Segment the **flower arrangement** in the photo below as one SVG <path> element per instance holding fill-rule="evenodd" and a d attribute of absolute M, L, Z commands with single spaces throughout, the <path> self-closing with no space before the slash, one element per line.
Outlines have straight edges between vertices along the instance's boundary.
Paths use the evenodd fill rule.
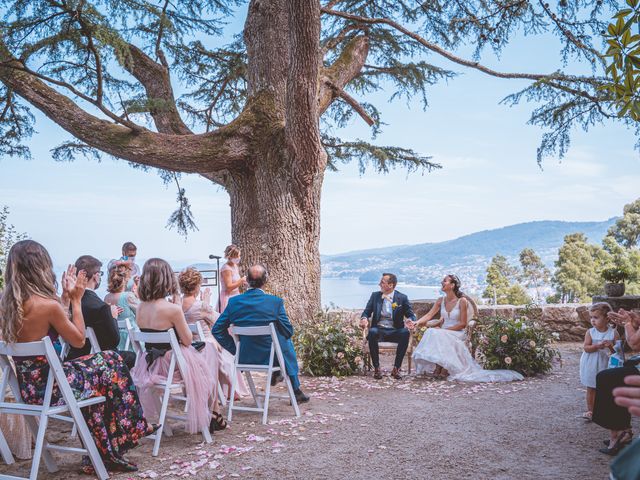
<path fill-rule="evenodd" d="M 323 310 L 312 319 L 303 322 L 297 327 L 294 339 L 297 354 L 302 363 L 302 373 L 314 376 L 346 376 L 356 374 L 363 366 L 363 356 L 361 331 L 356 325 L 357 319 L 349 321 L 349 312 Z"/>
<path fill-rule="evenodd" d="M 526 376 L 531 376 L 551 371 L 555 358 L 560 359 L 560 352 L 553 347 L 554 336 L 542 327 L 539 323 L 531 321 L 525 317 L 513 318 L 491 317 L 482 320 L 473 331 L 471 341 L 476 350 L 478 358 L 485 369 L 506 369 L 515 370 Z"/>

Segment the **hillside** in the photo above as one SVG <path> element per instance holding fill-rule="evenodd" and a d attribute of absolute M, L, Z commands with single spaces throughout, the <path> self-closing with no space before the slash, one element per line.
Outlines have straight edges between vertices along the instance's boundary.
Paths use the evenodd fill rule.
<path fill-rule="evenodd" d="M 382 271 L 391 271 L 399 275 L 401 282 L 422 285 L 433 285 L 438 283 L 443 274 L 450 272 L 458 274 L 469 289 L 479 289 L 484 280 L 486 267 L 494 255 L 501 254 L 515 262 L 521 250 L 528 247 L 534 249 L 548 266 L 552 267 L 565 235 L 578 232 L 583 232 L 592 243 L 600 243 L 611 225 L 615 223 L 616 217 L 602 222 L 582 222 L 540 221 L 518 224 L 497 229 L 482 231 L 444 242 L 397 246 L 352 252 L 322 257 L 322 271 L 324 277 L 357 278 L 364 282 L 377 281 Z"/>

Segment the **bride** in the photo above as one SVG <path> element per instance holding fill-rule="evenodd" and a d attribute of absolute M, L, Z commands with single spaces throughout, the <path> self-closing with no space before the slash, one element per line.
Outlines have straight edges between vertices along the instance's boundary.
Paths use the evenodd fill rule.
<path fill-rule="evenodd" d="M 414 351 L 413 356 L 418 374 L 427 372 L 435 365 L 433 375 L 438 378 L 448 378 L 454 380 L 472 382 L 491 382 L 523 380 L 523 376 L 519 372 L 508 370 L 484 370 L 473 358 L 465 342 L 467 321 L 474 317 L 475 310 L 473 302 L 467 299 L 460 289 L 461 282 L 456 275 L 446 275 L 441 284 L 444 297 L 439 298 L 429 312 L 410 326 L 414 328 L 422 326 L 437 327 L 427 329 L 421 341 Z M 431 320 L 440 309 L 440 320 Z"/>

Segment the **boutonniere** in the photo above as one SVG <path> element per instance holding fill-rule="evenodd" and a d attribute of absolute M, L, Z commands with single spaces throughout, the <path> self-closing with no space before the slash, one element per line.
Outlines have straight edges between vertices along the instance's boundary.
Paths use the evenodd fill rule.
<path fill-rule="evenodd" d="M 398 307 L 398 304 L 395 302 L 393 302 L 392 305 L 392 309 L 394 309 Z"/>

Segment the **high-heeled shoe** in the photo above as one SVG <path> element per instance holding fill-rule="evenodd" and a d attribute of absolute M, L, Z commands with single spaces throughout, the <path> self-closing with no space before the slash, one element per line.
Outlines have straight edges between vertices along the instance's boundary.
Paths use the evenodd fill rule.
<path fill-rule="evenodd" d="M 614 456 L 618 454 L 622 448 L 623 448 L 630 442 L 630 438 L 633 434 L 628 431 L 624 431 L 618 435 L 613 446 L 611 446 L 611 442 L 606 448 L 599 449 L 599 452 L 603 453 L 607 455 Z"/>
<path fill-rule="evenodd" d="M 223 415 L 217 412 L 212 412 L 212 416 L 209 428 L 210 433 L 213 433 L 215 431 L 220 431 L 226 429 L 228 425 L 223 416 Z"/>

